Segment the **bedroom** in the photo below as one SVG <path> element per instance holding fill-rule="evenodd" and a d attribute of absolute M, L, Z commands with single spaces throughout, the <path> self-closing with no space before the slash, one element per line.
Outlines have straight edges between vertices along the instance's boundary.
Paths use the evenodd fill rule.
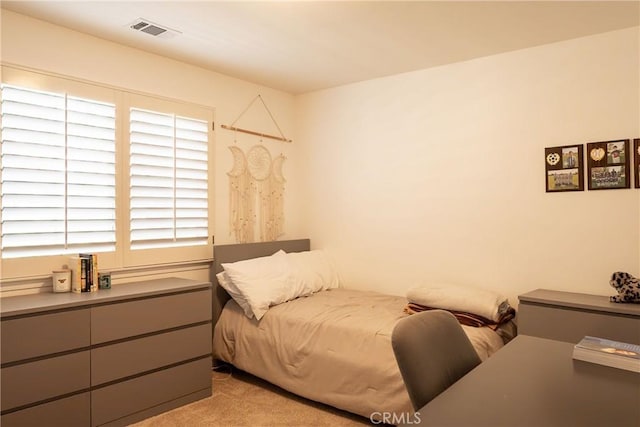
<path fill-rule="evenodd" d="M 640 275 L 640 194 L 637 189 L 553 194 L 544 193 L 543 148 L 640 136 L 638 22 L 600 33 L 297 95 L 250 82 L 78 32 L 2 8 L 2 62 L 6 64 L 213 107 L 217 124 L 231 124 L 258 93 L 263 97 L 291 144 L 264 140 L 273 155 L 286 155 L 285 238 L 310 237 L 314 247 L 323 248 L 332 255 L 345 283 L 401 296 L 418 281 L 447 282 L 484 287 L 506 294 L 514 305 L 519 294 L 540 288 L 607 295 L 613 292 L 607 281 L 614 270 Z M 236 143 L 245 150 L 260 141 L 215 127 L 215 190 L 213 234 L 217 243 L 230 242 L 228 177 L 233 159 L 227 147 Z M 138 279 L 141 274 L 153 277 L 178 275 L 199 280 L 211 280 L 209 263 L 165 267 L 158 271 L 132 270 L 116 259 L 112 266 L 114 284 Z M 2 296 L 47 288 L 45 281 L 13 280 L 3 260 Z M 243 118 L 243 127 L 274 133 L 269 117 L 252 109 Z M 42 266 L 47 273 L 61 265 Z"/>

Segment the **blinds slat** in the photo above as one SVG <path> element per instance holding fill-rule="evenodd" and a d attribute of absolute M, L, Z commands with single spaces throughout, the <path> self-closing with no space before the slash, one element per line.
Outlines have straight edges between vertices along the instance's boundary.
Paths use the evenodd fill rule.
<path fill-rule="evenodd" d="M 39 233 L 64 233 L 64 226 L 65 228 L 64 220 L 55 221 L 51 220 L 47 221 L 23 221 L 12 221 L 9 223 L 4 225 L 3 230 L 3 238 L 9 235 L 14 234 Z"/>
<path fill-rule="evenodd" d="M 142 219 L 149 218 L 147 219 L 160 218 L 174 218 L 174 209 L 149 208 L 137 208 L 131 212 L 131 217 L 132 221 L 136 219 Z"/>
<path fill-rule="evenodd" d="M 4 249 L 9 247 L 18 248 L 33 248 L 32 251 L 42 244 L 42 246 L 59 245 L 64 245 L 65 241 L 65 232 L 56 233 L 50 232 L 46 232 L 44 233 L 32 233 L 10 234 L 3 234 L 2 244 Z"/>
<path fill-rule="evenodd" d="M 165 168 L 154 166 L 143 165 L 135 164 L 131 164 L 130 169 L 130 173 L 132 177 L 156 177 L 174 179 L 174 174 L 172 168 Z"/>
<path fill-rule="evenodd" d="M 85 150 L 85 151 L 89 150 L 99 156 L 104 157 L 102 160 L 107 163 L 115 148 L 115 146 L 112 139 L 105 140 L 93 137 L 84 137 L 72 135 L 69 135 L 67 139 L 67 147 L 72 148 Z"/>
<path fill-rule="evenodd" d="M 174 194 L 174 187 L 148 186 L 131 186 L 131 197 L 136 199 L 153 198 L 173 198 Z"/>
<path fill-rule="evenodd" d="M 21 206 L 17 207 L 11 207 L 3 206 L 2 212 L 3 220 L 3 226 L 3 231 L 6 225 L 14 221 L 41 221 L 43 217 L 52 221 L 59 220 L 64 221 L 65 217 L 65 212 L 64 208 L 54 208 L 36 207 L 32 206 L 28 207 Z"/>
<path fill-rule="evenodd" d="M 64 195 L 64 183 L 42 183 L 35 187 L 32 183 L 26 182 L 8 181 L 3 183 L 2 190 L 4 194 L 10 195 Z"/>
<path fill-rule="evenodd" d="M 64 158 L 48 158 L 29 156 L 31 157 L 8 154 L 3 154 L 3 169 L 14 169 L 42 171 L 65 171 L 65 163 Z"/>
<path fill-rule="evenodd" d="M 74 221 L 102 220 L 110 220 L 113 226 L 115 218 L 115 212 L 110 209 L 91 208 L 83 207 L 73 208 L 68 209 L 67 214 L 68 219 Z"/>
<path fill-rule="evenodd" d="M 9 138 L 5 140 L 12 141 L 3 145 L 2 150 L 4 155 L 15 155 L 25 157 L 37 157 L 59 159 L 64 159 L 64 147 L 51 146 L 40 144 L 35 144 L 22 141 L 16 141 Z M 3 137 L 7 135 L 3 135 Z"/>
<path fill-rule="evenodd" d="M 33 144 L 33 148 L 37 151 L 46 147 L 64 147 L 65 143 L 64 135 L 41 132 L 34 130 L 20 129 L 9 127 L 5 121 L 3 124 L 2 135 L 3 141 L 8 141 L 13 143 L 17 143 L 19 142 L 27 144 Z"/>
<path fill-rule="evenodd" d="M 16 101 L 27 104 L 64 108 L 64 96 L 60 94 L 31 89 L 10 85 L 2 85 L 2 93 L 3 101 Z"/>
<path fill-rule="evenodd" d="M 79 245 L 77 244 L 90 245 L 97 243 L 95 242 L 104 243 L 115 243 L 116 239 L 115 236 L 115 232 L 107 231 L 108 232 L 101 231 L 97 231 L 93 230 L 88 232 L 68 232 L 67 239 L 69 245 Z"/>
<path fill-rule="evenodd" d="M 68 172 L 67 177 L 69 183 L 74 184 L 96 185 L 100 186 L 102 185 L 115 187 L 115 175 L 113 172 L 109 172 L 101 170 L 96 170 L 92 173 L 86 173 L 70 171 Z"/>
<path fill-rule="evenodd" d="M 73 172 L 82 172 L 91 174 L 96 173 L 100 173 L 115 174 L 115 163 L 107 163 L 99 161 L 92 161 L 84 159 L 82 160 L 78 160 L 68 159 L 67 163 L 67 167 L 68 171 Z"/>
<path fill-rule="evenodd" d="M 151 198 L 131 197 L 131 206 L 132 212 L 140 208 L 144 209 L 153 208 L 166 208 L 173 209 L 174 204 L 172 199 L 166 198 Z"/>
<path fill-rule="evenodd" d="M 153 177 L 136 175 L 130 178 L 130 185 L 133 187 L 146 187 L 169 188 L 173 188 L 174 180 L 171 178 Z M 183 183 L 181 183 L 180 186 L 185 187 L 187 186 Z M 178 180 L 175 180 L 176 184 L 178 183 Z"/>

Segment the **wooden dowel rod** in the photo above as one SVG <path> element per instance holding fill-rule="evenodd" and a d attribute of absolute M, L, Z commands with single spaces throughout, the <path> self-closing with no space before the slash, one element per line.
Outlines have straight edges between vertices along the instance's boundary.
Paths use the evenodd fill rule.
<path fill-rule="evenodd" d="M 267 138 L 273 139 L 286 142 L 292 142 L 292 140 L 281 137 L 265 134 L 244 129 L 231 126 L 223 125 L 221 125 L 221 127 L 228 130 L 241 132 L 262 137 Z"/>

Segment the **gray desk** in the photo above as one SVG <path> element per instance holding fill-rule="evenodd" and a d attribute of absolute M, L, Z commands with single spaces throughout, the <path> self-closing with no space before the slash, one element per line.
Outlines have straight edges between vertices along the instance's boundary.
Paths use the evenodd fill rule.
<path fill-rule="evenodd" d="M 572 359 L 573 344 L 528 336 L 521 335 L 418 411 L 422 426 L 517 426 L 546 427 L 597 426 L 640 427 L 640 374 Z"/>

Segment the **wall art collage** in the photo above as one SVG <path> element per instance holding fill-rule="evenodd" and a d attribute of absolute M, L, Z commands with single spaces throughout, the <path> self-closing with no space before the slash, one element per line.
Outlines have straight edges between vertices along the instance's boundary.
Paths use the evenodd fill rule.
<path fill-rule="evenodd" d="M 633 144 L 627 139 L 586 143 L 586 177 L 589 190 L 620 189 L 629 189 L 633 180 L 635 189 L 640 189 L 640 138 L 633 139 Z M 546 192 L 584 191 L 585 172 L 584 151 L 583 145 L 567 145 L 563 146 L 545 148 L 545 170 Z"/>

